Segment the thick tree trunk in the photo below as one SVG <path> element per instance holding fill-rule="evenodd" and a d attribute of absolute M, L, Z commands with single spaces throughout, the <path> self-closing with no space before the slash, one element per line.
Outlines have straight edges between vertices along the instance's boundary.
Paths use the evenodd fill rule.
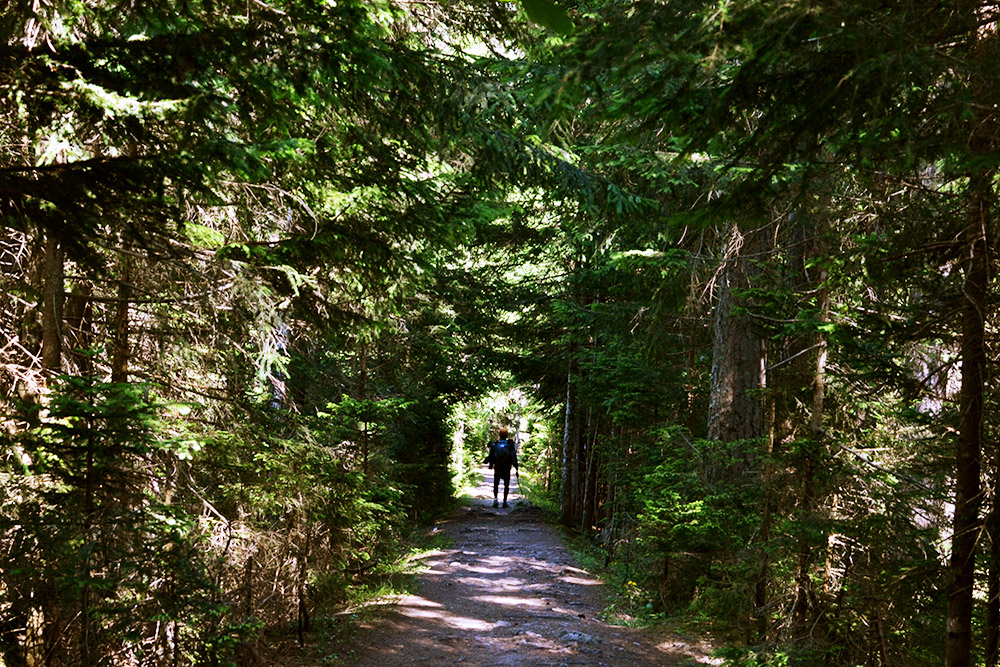
<path fill-rule="evenodd" d="M 763 391 L 765 384 L 765 344 L 747 312 L 751 302 L 742 291 L 750 289 L 765 234 L 760 230 L 745 233 L 734 223 L 728 233 L 727 247 L 723 256 L 724 263 L 717 280 L 708 428 L 709 439 L 738 444 L 728 474 L 736 478 L 756 471 L 758 454 L 755 441 L 765 436 Z M 755 584 L 753 622 L 759 632 L 766 632 L 767 622 L 763 615 L 767 596 L 767 563 L 764 555 L 759 565 L 758 580 Z M 764 525 L 764 540 L 770 526 Z"/>
<path fill-rule="evenodd" d="M 58 373 L 62 368 L 62 328 L 64 293 L 64 276 L 63 253 L 59 239 L 49 231 L 45 246 L 42 326 L 42 361 L 44 368 Z"/>
<path fill-rule="evenodd" d="M 948 591 L 945 662 L 947 667 L 968 667 L 971 658 L 973 597 L 975 580 L 975 557 L 981 499 L 980 473 L 983 430 L 983 405 L 986 361 L 985 320 L 989 274 L 988 260 L 990 211 L 992 192 L 991 177 L 985 173 L 972 177 L 969 187 L 971 204 L 970 219 L 965 231 L 967 251 L 961 320 L 961 349 L 962 367 L 959 399 L 960 421 L 957 442 L 955 481 L 955 505 Z"/>
<path fill-rule="evenodd" d="M 755 439 L 764 435 L 763 415 L 761 391 L 764 385 L 764 343 L 746 312 L 749 303 L 741 291 L 749 288 L 764 235 L 760 230 L 745 234 L 734 223 L 729 235 L 728 246 L 724 256 L 725 265 L 718 280 L 709 413 L 708 434 L 709 439 L 727 442 Z M 744 454 L 748 465 L 753 453 L 745 450 Z"/>

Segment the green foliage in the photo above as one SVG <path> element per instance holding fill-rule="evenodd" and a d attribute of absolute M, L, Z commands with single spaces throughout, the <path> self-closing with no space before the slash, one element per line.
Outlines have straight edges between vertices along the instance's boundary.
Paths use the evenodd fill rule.
<path fill-rule="evenodd" d="M 52 390 L 48 406 L 37 426 L 20 434 L 6 454 L 17 456 L 22 465 L 3 469 L 4 492 L 0 500 L 0 523 L 5 541 L 15 546 L 0 563 L 5 583 L 3 594 L 6 612 L 23 623 L 38 613 L 76 619 L 66 628 L 82 655 L 106 655 L 122 642 L 136 655 L 154 655 L 163 648 L 149 641 L 148 629 L 159 623 L 171 623 L 179 633 L 197 642 L 214 642 L 230 631 L 205 622 L 225 609 L 212 599 L 213 583 L 198 553 L 201 546 L 197 516 L 170 502 L 163 489 L 150 488 L 148 479 L 167 480 L 171 459 L 189 450 L 189 443 L 159 436 L 158 408 L 145 398 L 149 387 L 98 382 L 89 377 L 63 376 Z M 43 650 L 54 650 L 58 644 L 49 642 Z"/>
<path fill-rule="evenodd" d="M 643 477 L 639 493 L 644 503 L 643 513 L 638 518 L 640 527 L 659 543 L 660 548 L 668 552 L 723 553 L 740 549 L 756 527 L 755 509 L 761 503 L 757 487 L 734 480 L 730 471 L 738 471 L 745 457 L 746 443 L 738 442 L 722 444 L 697 440 L 685 447 L 683 434 L 667 439 L 662 448 L 664 461 Z"/>
<path fill-rule="evenodd" d="M 534 21 L 559 33 L 565 35 L 570 34 L 574 28 L 573 22 L 562 8 L 550 0 L 521 0 L 528 16 Z"/>
<path fill-rule="evenodd" d="M 0 288 L 5 295 L 0 375 L 7 440 L 0 452 L 0 612 L 14 620 L 0 627 L 9 662 L 69 662 L 115 651 L 122 661 L 241 662 L 272 632 L 377 587 L 393 568 L 408 521 L 427 516 L 473 475 L 496 425 L 516 426 L 523 438 L 521 460 L 558 502 L 561 518 L 595 540 L 630 604 L 647 620 L 679 612 L 748 641 L 723 655 L 733 664 L 940 661 L 942 549 L 955 470 L 951 442 L 964 414 L 955 404 L 963 332 L 954 309 L 967 298 L 969 220 L 992 205 L 997 156 L 995 47 L 982 6 L 747 1 L 560 5 L 549 0 L 522 0 L 527 26 L 516 5 L 459 2 L 405 7 L 383 2 L 164 2 L 18 3 L 0 18 L 6 51 L 0 58 Z M 725 380 L 713 365 L 717 298 L 728 267 L 747 258 L 749 280 L 727 292 L 749 335 L 760 343 L 764 389 L 749 392 L 767 416 L 757 439 L 715 443 L 704 438 Z M 50 382 L 38 365 L 54 330 L 63 340 L 63 378 Z M 65 287 L 42 279 L 57 263 L 66 275 Z M 751 232 L 768 240 L 742 258 Z M 150 384 L 106 383 L 124 374 Z"/>
<path fill-rule="evenodd" d="M 774 653 L 747 648 L 733 648 L 718 649 L 715 654 L 725 659 L 724 665 L 728 667 L 787 667 L 794 664 L 817 664 L 823 659 L 819 656 L 796 656 L 794 659 L 784 652 Z"/>

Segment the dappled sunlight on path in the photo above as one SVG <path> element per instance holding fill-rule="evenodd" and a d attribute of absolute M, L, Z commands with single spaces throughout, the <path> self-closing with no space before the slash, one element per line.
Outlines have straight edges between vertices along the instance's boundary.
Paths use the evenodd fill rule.
<path fill-rule="evenodd" d="M 531 506 L 518 492 L 516 480 L 512 479 L 509 509 L 492 508 L 492 473 L 484 468 L 484 482 L 474 491 L 470 505 L 433 528 L 449 538 L 450 546 L 423 555 L 420 594 L 401 596 L 386 616 L 362 630 L 352 650 L 343 653 L 353 657 L 341 663 L 373 666 L 422 664 L 519 665 L 679 665 L 714 664 L 703 656 L 703 650 L 673 637 L 655 637 L 640 630 L 609 625 L 596 618 L 603 609 L 604 589 L 600 582 L 573 562 L 552 526 L 547 524 L 541 511 Z"/>

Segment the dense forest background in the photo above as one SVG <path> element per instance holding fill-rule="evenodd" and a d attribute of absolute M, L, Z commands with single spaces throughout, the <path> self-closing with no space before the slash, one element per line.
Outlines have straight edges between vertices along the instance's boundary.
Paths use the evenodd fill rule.
<path fill-rule="evenodd" d="M 328 0 L 14 0 L 0 14 L 0 419 L 0 665 L 253 665 L 265 633 L 290 626 L 300 634 L 393 562 L 408 529 L 461 487 L 499 424 L 518 430 L 525 467 L 558 503 L 560 522 L 590 536 L 634 585 L 636 609 L 710 627 L 734 664 L 997 665 L 1000 633 L 1000 522 L 994 217 L 1000 152 L 1000 6 L 987 2 L 702 0 L 616 2 Z"/>

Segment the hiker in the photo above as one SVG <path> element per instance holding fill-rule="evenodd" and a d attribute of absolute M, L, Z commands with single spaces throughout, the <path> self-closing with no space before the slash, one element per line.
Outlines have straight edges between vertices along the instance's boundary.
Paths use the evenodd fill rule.
<path fill-rule="evenodd" d="M 519 471 L 516 450 L 516 441 L 508 439 L 508 430 L 500 427 L 498 440 L 489 444 L 489 454 L 483 462 L 489 464 L 489 468 L 494 470 L 494 479 L 493 486 L 494 498 L 493 507 L 499 507 L 498 490 L 500 479 L 504 481 L 503 504 L 504 508 L 508 507 L 508 495 L 511 466 Z"/>

